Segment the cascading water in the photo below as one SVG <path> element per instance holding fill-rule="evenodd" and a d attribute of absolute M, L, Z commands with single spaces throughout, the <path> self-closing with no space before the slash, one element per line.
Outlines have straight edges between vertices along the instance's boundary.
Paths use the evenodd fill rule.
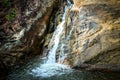
<path fill-rule="evenodd" d="M 49 45 L 51 45 L 53 42 L 54 44 L 52 48 L 49 52 L 48 54 L 48 58 L 46 64 L 51 63 L 55 63 L 56 61 L 56 56 L 55 58 L 57 47 L 58 49 L 59 42 L 60 38 L 59 40 L 61 34 L 63 30 L 63 27 L 65 23 L 65 21 L 62 21 L 58 26 L 56 31 L 54 32 L 53 36 Z"/>
<path fill-rule="evenodd" d="M 69 7 L 67 6 L 65 6 L 65 11 L 62 18 L 62 22 L 57 26 L 57 28 L 53 34 L 53 35 L 48 47 L 49 47 L 49 51 L 47 56 L 47 60 L 46 58 L 45 63 L 41 64 L 40 66 L 36 68 L 31 70 L 30 74 L 34 75 L 34 76 L 49 77 L 51 76 L 64 74 L 64 73 L 72 71 L 69 69 L 71 68 L 66 65 L 60 64 L 61 62 L 60 60 L 59 63 L 56 63 L 56 51 L 59 45 L 59 42 L 61 35 L 63 32 L 65 25 L 65 19 L 66 11 L 67 11 Z M 58 59 L 61 60 L 61 59 L 62 58 Z"/>
<path fill-rule="evenodd" d="M 68 0 L 67 1 L 67 5 L 69 5 L 70 6 L 65 6 L 64 11 L 63 18 L 62 16 L 62 21 L 57 27 L 57 28 L 53 34 L 53 35 L 48 47 L 49 51 L 47 57 L 48 58 L 45 58 L 41 59 L 40 57 L 36 57 L 36 58 L 32 60 L 27 64 L 21 68 L 15 71 L 9 75 L 7 80 L 115 80 L 117 79 L 113 79 L 109 78 L 112 76 L 116 76 L 116 74 L 109 74 L 97 72 L 93 73 L 86 71 L 82 71 L 72 70 L 69 66 L 65 65 L 62 64 L 65 59 L 68 53 L 69 55 L 70 51 L 65 51 L 65 48 L 69 48 L 69 49 L 66 50 L 68 50 L 70 49 L 70 45 L 71 44 L 69 44 L 72 33 L 75 27 L 73 26 L 70 28 L 69 26 L 70 30 L 67 32 L 67 36 L 66 37 L 64 32 L 65 30 L 65 18 L 67 10 L 71 7 L 71 2 Z M 58 47 L 60 49 L 60 53 L 58 57 L 58 61 L 56 61 L 56 55 Z M 61 39 L 64 34 L 64 39 L 61 40 Z M 119 80 L 118 78 L 117 80 Z"/>
<path fill-rule="evenodd" d="M 61 36 L 62 32 L 64 30 L 64 27 L 65 27 L 65 16 L 66 16 L 66 13 L 67 11 L 71 7 L 71 2 L 69 0 L 67 0 L 67 2 L 69 6 L 66 5 L 64 9 L 64 13 L 62 17 L 62 22 L 57 27 L 56 31 L 55 31 L 49 45 L 53 44 L 52 48 L 51 47 L 49 53 L 48 53 L 48 58 L 46 63 L 55 63 L 56 62 L 56 51 L 59 45 L 60 36 Z M 61 49 L 63 51 L 63 48 Z M 70 32 L 71 33 L 71 32 Z M 64 44 L 63 44 L 64 45 Z M 64 53 L 64 52 L 63 52 Z M 60 57 L 59 57 L 60 58 Z M 60 60 L 60 59 L 59 60 Z M 60 61 L 59 61 L 60 62 Z"/>

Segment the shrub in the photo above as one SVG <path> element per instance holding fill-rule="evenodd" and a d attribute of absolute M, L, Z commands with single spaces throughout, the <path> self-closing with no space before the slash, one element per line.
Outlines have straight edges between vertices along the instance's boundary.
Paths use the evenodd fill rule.
<path fill-rule="evenodd" d="M 8 20 L 13 20 L 15 18 L 16 14 L 16 10 L 14 8 L 10 10 L 10 12 L 4 17 Z"/>

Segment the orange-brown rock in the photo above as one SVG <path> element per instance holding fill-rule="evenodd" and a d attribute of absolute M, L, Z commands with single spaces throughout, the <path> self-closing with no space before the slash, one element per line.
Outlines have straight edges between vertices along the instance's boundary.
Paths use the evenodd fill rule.
<path fill-rule="evenodd" d="M 72 34 L 69 43 L 71 48 L 67 49 L 66 47 L 66 50 L 71 50 L 70 54 L 69 54 L 67 59 L 69 64 L 71 65 L 75 65 L 81 63 L 100 64 L 114 64 L 120 67 L 120 1 L 118 0 L 73 0 L 74 3 L 67 18 L 67 32 L 70 32 L 72 29 L 73 28 Z"/>

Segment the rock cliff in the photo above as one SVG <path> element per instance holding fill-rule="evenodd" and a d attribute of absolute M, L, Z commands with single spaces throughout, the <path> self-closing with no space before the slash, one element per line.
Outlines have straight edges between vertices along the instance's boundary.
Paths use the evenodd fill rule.
<path fill-rule="evenodd" d="M 94 65 L 97 64 L 101 64 L 106 65 L 104 64 L 116 65 L 120 67 L 120 1 L 118 0 L 73 0 L 73 4 L 74 3 L 72 7 L 68 12 L 68 13 L 66 16 L 66 34 L 64 35 L 69 35 L 69 32 L 72 31 L 71 37 L 70 37 L 69 41 L 66 41 L 67 45 L 68 44 L 70 45 L 65 47 L 65 53 L 70 53 L 64 62 L 65 64 L 69 64 L 73 66 L 76 66 L 82 64 L 90 64 Z"/>
<path fill-rule="evenodd" d="M 1 7 L 0 10 L 0 66 L 0 76 L 3 76 L 5 72 L 6 73 L 15 68 L 15 66 L 17 66 L 24 63 L 25 62 L 30 58 L 31 58 L 36 55 L 40 55 L 42 51 L 43 45 L 45 41 L 45 37 L 43 36 L 47 35 L 48 31 L 48 25 L 51 15 L 57 11 L 58 5 L 58 0 L 20 0 L 3 0 L 1 1 L 0 2 Z"/>
<path fill-rule="evenodd" d="M 74 68 L 79 69 L 84 68 L 87 70 L 101 70 L 120 71 L 120 16 L 120 1 L 118 0 L 71 0 L 73 4 L 66 12 L 64 30 L 60 39 L 60 43 L 56 53 L 57 59 L 63 52 L 65 56 L 66 55 L 64 59 L 61 63 L 70 65 Z M 64 2 L 69 0 L 13 0 L 1 0 L 0 3 L 1 6 L 0 11 L 0 66 L 0 74 L 6 73 L 10 70 L 14 69 L 15 67 L 13 66 L 17 66 L 21 64 L 22 64 L 30 58 L 34 57 L 36 55 L 42 55 L 43 52 L 45 57 L 47 54 L 48 49 L 49 51 L 48 45 L 51 38 L 52 34 L 56 28 L 56 27 L 61 21 L 64 11 L 64 6 L 68 3 Z"/>

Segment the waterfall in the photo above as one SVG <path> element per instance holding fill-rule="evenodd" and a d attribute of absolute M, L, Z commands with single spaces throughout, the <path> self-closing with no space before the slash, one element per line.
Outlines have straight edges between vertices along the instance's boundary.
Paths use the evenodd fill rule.
<path fill-rule="evenodd" d="M 70 72 L 70 67 L 69 67 L 66 65 L 61 64 L 57 63 L 56 62 L 56 51 L 59 45 L 59 41 L 63 30 L 64 28 L 65 21 L 63 20 L 57 27 L 56 31 L 55 31 L 49 44 L 50 45 L 50 49 L 48 53 L 47 58 L 45 62 L 46 63 L 41 64 L 40 67 L 38 67 L 34 69 L 30 70 L 32 71 L 28 73 L 31 74 L 37 77 L 49 77 L 53 76 L 57 74 L 57 75 L 61 75 L 65 73 Z"/>
<path fill-rule="evenodd" d="M 57 28 L 54 33 L 53 36 L 49 44 L 49 45 L 52 45 L 53 44 L 52 48 L 51 47 L 49 53 L 48 53 L 48 58 L 47 60 L 46 63 L 56 63 L 56 50 L 57 50 L 59 44 L 60 37 L 65 26 L 65 17 L 66 17 L 66 13 L 67 11 L 71 7 L 71 5 L 70 6 L 71 2 L 69 0 L 67 0 L 67 2 L 69 4 L 69 6 L 68 5 L 65 6 L 65 8 L 64 8 L 64 13 L 62 17 L 62 22 L 57 26 Z M 59 57 L 60 58 L 61 55 Z M 64 59 L 63 56 L 62 57 Z M 62 53 L 63 54 L 64 52 Z M 62 49 L 61 49 L 63 51 Z M 61 63 L 61 62 L 59 61 Z M 71 32 L 70 32 L 71 33 Z M 64 45 L 64 44 L 63 45 Z M 60 59 L 59 59 L 60 60 Z"/>
<path fill-rule="evenodd" d="M 69 72 L 71 71 L 69 66 L 67 65 L 59 64 L 63 62 L 61 61 L 63 61 L 65 57 L 64 52 L 64 43 L 61 47 L 61 49 L 62 53 L 60 55 L 58 61 L 59 59 L 59 63 L 56 63 L 56 52 L 59 46 L 60 38 L 64 31 L 65 27 L 65 16 L 68 9 L 69 8 L 71 7 L 66 5 L 64 9 L 64 13 L 62 17 L 62 21 L 60 23 L 57 27 L 54 33 L 53 34 L 52 39 L 50 41 L 48 48 L 49 49 L 47 57 L 45 60 L 45 63 L 41 64 L 40 65 L 40 66 L 36 68 L 31 70 L 32 71 L 28 73 L 36 76 L 44 77 L 48 77 L 53 76 L 57 74 L 58 75 L 65 74 L 63 73 Z M 69 2 L 68 4 L 70 4 L 70 2 L 69 0 L 66 1 Z M 63 57 L 60 57 L 61 56 Z"/>
<path fill-rule="evenodd" d="M 65 40 L 62 41 L 60 48 L 60 52 L 58 60 L 58 63 L 62 64 L 67 56 L 67 54 L 65 52 L 64 47 L 68 46 L 69 44 L 69 48 L 70 47 L 69 43 L 68 43 L 71 36 L 72 32 L 74 28 L 72 26 L 72 28 L 68 34 L 67 35 L 65 39 Z M 65 18 L 67 14 L 66 14 L 68 9 L 72 7 L 71 2 L 68 0 L 67 1 L 67 5 L 65 7 L 65 13 L 63 15 L 62 20 L 65 20 Z M 66 42 L 67 42 L 67 43 L 66 44 Z"/>
<path fill-rule="evenodd" d="M 48 58 L 46 63 L 55 63 L 56 61 L 56 56 L 55 58 L 57 48 L 58 48 L 60 37 L 61 34 L 64 28 L 63 25 L 64 27 L 65 21 L 62 21 L 57 27 L 56 31 L 54 33 L 49 45 L 50 45 L 54 43 L 54 45 L 53 45 L 51 50 L 50 50 L 48 54 Z"/>
<path fill-rule="evenodd" d="M 70 0 L 67 0 L 67 3 L 70 7 L 71 5 L 72 4 Z"/>

